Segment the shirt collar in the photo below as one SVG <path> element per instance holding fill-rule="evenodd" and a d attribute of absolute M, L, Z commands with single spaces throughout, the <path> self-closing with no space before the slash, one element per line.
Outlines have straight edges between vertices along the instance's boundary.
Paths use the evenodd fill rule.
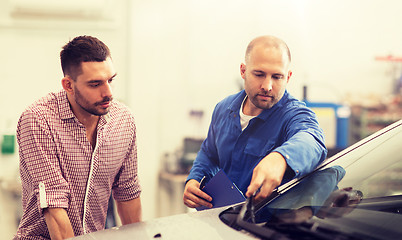
<path fill-rule="evenodd" d="M 58 104 L 59 112 L 60 114 L 60 118 L 64 120 L 65 119 L 70 119 L 75 118 L 75 116 L 71 108 L 71 106 L 67 97 L 67 93 L 63 90 L 59 91 L 61 92 L 56 93 Z M 111 118 L 110 113 L 105 114 L 107 115 L 102 115 L 100 118 L 99 123 L 102 125 L 106 124 Z"/>
<path fill-rule="evenodd" d="M 238 93 L 234 100 L 229 106 L 228 108 L 229 108 L 231 112 L 238 112 L 243 101 L 246 96 L 246 94 L 245 90 L 242 90 L 242 91 Z"/>
<path fill-rule="evenodd" d="M 282 108 L 289 97 L 288 91 L 286 89 L 284 93 L 284 94 L 277 104 L 275 104 L 272 108 L 264 110 L 261 114 L 257 116 L 259 118 L 263 120 L 266 120 L 271 114 L 274 111 L 278 108 Z M 246 94 L 245 90 L 242 90 L 235 98 L 233 102 L 230 104 L 229 109 L 233 112 L 238 112 L 244 99 L 246 95 Z"/>
<path fill-rule="evenodd" d="M 102 127 L 109 122 L 111 118 L 110 113 L 109 111 L 107 114 L 100 116 L 100 118 L 98 124 L 101 128 Z"/>
<path fill-rule="evenodd" d="M 58 102 L 58 106 L 61 120 L 62 119 L 70 119 L 75 117 L 74 113 L 73 113 L 69 102 L 67 97 L 67 93 L 63 90 L 59 91 L 61 92 L 56 93 L 56 97 Z"/>

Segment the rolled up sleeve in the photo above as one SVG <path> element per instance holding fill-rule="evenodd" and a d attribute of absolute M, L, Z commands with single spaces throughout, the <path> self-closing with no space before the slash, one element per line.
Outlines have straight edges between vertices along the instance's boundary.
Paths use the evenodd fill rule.
<path fill-rule="evenodd" d="M 129 150 L 117 176 L 116 175 L 115 181 L 113 184 L 113 198 L 117 201 L 126 201 L 134 199 L 139 197 L 142 189 L 141 188 L 138 176 L 137 146 L 136 143 L 136 128 L 133 119 L 131 128 L 132 132 L 132 139 Z"/>
<path fill-rule="evenodd" d="M 70 194 L 69 185 L 63 177 L 60 167 L 60 163 L 56 151 L 56 146 L 51 135 L 50 131 L 44 118 L 40 115 L 30 111 L 26 111 L 21 117 L 18 124 L 17 135 L 17 140 L 19 144 L 20 164 L 21 181 L 27 194 L 27 199 L 23 199 L 31 204 L 35 203 L 38 207 L 40 213 L 43 208 L 49 207 L 54 208 L 67 208 L 69 204 L 69 198 Z"/>
<path fill-rule="evenodd" d="M 286 129 L 286 136 L 287 140 L 273 151 L 280 153 L 285 159 L 288 165 L 294 172 L 296 177 L 304 175 L 312 171 L 325 159 L 327 152 L 325 145 L 324 137 L 322 129 L 320 128 L 313 112 L 307 109 L 299 113 L 292 117 Z"/>

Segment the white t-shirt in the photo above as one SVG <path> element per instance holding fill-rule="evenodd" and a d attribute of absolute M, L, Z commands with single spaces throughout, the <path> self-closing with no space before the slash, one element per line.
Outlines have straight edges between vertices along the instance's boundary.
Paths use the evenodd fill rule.
<path fill-rule="evenodd" d="M 243 131 L 248 125 L 250 120 L 254 118 L 255 117 L 257 116 L 255 116 L 245 115 L 243 112 L 243 107 L 245 100 L 246 102 L 247 96 L 248 95 L 246 95 L 241 105 L 239 113 L 240 118 L 240 122 L 242 130 Z"/>

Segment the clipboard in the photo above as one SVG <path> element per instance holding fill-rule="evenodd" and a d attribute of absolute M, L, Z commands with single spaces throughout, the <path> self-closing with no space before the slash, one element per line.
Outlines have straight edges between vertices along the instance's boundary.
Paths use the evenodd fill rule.
<path fill-rule="evenodd" d="M 212 178 L 211 178 L 209 182 L 205 184 L 205 186 L 202 190 L 213 198 L 211 202 L 213 206 L 212 208 L 216 208 L 234 204 L 246 201 L 246 199 L 241 191 L 237 187 L 229 178 L 223 170 L 219 170 L 217 174 Z M 195 209 L 198 211 L 204 210 L 206 209 L 211 209 L 205 206 L 201 206 Z"/>

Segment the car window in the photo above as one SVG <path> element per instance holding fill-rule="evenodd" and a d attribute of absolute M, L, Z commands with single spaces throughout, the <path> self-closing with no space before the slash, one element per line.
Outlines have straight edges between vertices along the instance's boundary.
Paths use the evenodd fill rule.
<path fill-rule="evenodd" d="M 402 155 L 401 151 L 402 135 L 402 119 L 386 128 L 355 144 L 325 161 L 322 166 L 312 173 L 282 186 L 261 203 L 254 203 L 253 198 L 248 198 L 245 203 L 228 209 L 220 214 L 221 221 L 236 229 L 244 229 L 254 234 L 270 239 L 279 236 L 285 239 L 338 239 L 382 239 L 395 239 L 400 238 L 402 231 L 400 224 L 402 220 L 401 210 L 402 206 Z"/>
<path fill-rule="evenodd" d="M 355 185 L 354 188 L 358 189 L 364 193 L 364 197 L 367 198 L 382 197 L 387 196 L 402 195 L 402 158 L 401 161 L 397 162 L 386 168 L 374 174 L 366 179 L 362 180 L 362 182 Z"/>

